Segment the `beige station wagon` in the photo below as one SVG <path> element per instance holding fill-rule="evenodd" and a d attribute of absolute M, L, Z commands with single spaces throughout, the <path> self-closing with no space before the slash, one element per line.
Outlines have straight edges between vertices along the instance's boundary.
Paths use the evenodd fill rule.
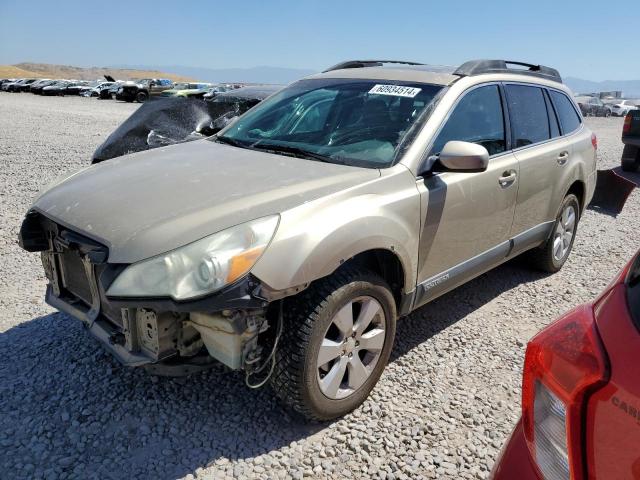
<path fill-rule="evenodd" d="M 187 373 L 218 362 L 245 372 L 248 387 L 269 383 L 283 402 L 309 418 L 328 419 L 343 415 L 363 402 L 383 372 L 393 346 L 396 320 L 465 282 L 518 255 L 525 254 L 533 266 L 551 272 L 559 270 L 570 255 L 579 219 L 594 192 L 597 143 L 557 71 L 549 67 L 497 60 L 470 61 L 451 71 L 405 61 L 349 61 L 289 85 L 247 112 L 213 137 L 120 157 L 78 171 L 42 192 L 26 215 L 19 241 L 26 251 L 40 251 L 48 281 L 46 302 L 86 324 L 89 332 L 126 366 L 143 366 L 167 374 Z"/>

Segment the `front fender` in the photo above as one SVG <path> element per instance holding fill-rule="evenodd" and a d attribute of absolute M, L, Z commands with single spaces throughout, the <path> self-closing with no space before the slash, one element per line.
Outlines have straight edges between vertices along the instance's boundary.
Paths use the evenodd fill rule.
<path fill-rule="evenodd" d="M 331 274 L 344 262 L 360 253 L 375 249 L 383 249 L 393 252 L 403 265 L 405 292 L 411 292 L 415 288 L 417 261 L 418 238 L 420 225 L 420 205 L 415 179 L 403 166 L 399 166 L 395 174 L 385 175 L 362 186 L 308 203 L 282 213 L 278 231 L 264 255 L 253 268 L 252 273 L 273 290 L 284 290 L 306 284 Z"/>

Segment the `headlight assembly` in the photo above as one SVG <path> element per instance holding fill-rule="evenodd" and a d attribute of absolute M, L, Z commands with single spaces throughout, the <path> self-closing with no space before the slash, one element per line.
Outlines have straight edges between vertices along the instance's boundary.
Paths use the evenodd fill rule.
<path fill-rule="evenodd" d="M 167 253 L 130 265 L 118 276 L 107 291 L 107 297 L 171 297 L 176 300 L 186 300 L 214 292 L 231 283 L 248 273 L 267 247 L 275 232 L 280 217 L 273 215 L 232 227 Z"/>

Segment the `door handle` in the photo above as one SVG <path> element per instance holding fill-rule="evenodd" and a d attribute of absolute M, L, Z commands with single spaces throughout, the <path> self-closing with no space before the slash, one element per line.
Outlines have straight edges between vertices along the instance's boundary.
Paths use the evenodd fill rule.
<path fill-rule="evenodd" d="M 517 176 L 516 172 L 512 171 L 511 172 L 507 171 L 506 170 L 498 180 L 499 184 L 502 188 L 505 188 L 509 186 L 515 182 Z"/>
<path fill-rule="evenodd" d="M 569 158 L 569 152 L 565 151 L 564 151 L 560 153 L 557 158 L 557 163 L 560 165 L 565 165 L 567 162 Z"/>

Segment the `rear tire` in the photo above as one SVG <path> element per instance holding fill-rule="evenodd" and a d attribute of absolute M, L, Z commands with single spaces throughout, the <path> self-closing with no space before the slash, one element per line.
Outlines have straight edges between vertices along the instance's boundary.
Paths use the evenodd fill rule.
<path fill-rule="evenodd" d="M 396 310 L 394 297 L 385 281 L 371 272 L 347 266 L 332 275 L 313 283 L 308 289 L 293 297 L 285 300 L 283 334 L 276 356 L 276 364 L 271 380 L 272 389 L 283 403 L 308 419 L 322 421 L 339 417 L 357 408 L 367 397 L 377 382 L 389 359 L 395 334 Z"/>
<path fill-rule="evenodd" d="M 135 97 L 136 101 L 140 103 L 144 103 L 148 98 L 148 97 L 147 93 L 143 92 L 138 92 Z"/>
<path fill-rule="evenodd" d="M 526 253 L 527 259 L 530 265 L 535 269 L 551 273 L 554 273 L 560 270 L 566 261 L 571 251 L 575 238 L 580 217 L 580 206 L 577 197 L 572 194 L 568 194 L 563 201 L 556 219 L 554 223 L 552 233 L 549 239 L 540 247 L 533 249 Z"/>

